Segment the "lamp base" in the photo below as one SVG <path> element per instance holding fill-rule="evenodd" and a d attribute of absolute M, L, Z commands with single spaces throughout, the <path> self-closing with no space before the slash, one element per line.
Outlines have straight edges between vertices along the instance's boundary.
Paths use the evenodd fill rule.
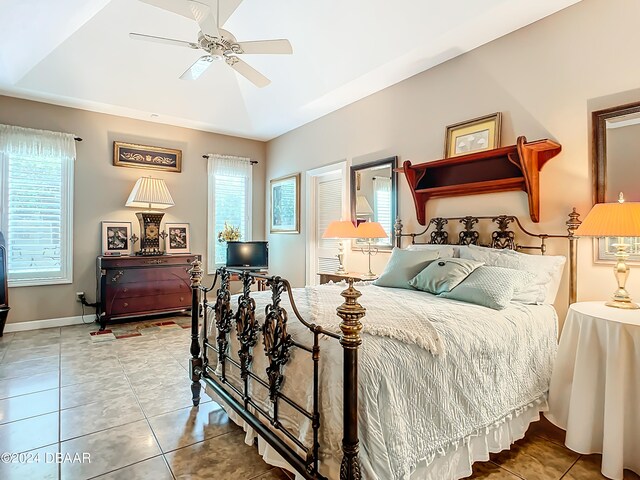
<path fill-rule="evenodd" d="M 140 250 L 136 252 L 135 251 L 135 255 L 140 256 L 159 256 L 164 255 L 164 252 L 157 250 Z"/>
<path fill-rule="evenodd" d="M 137 212 L 136 215 L 139 221 L 140 227 L 140 249 L 135 255 L 150 256 L 161 255 L 164 253 L 160 247 L 160 239 L 162 235 L 160 229 L 161 224 L 164 213 L 158 212 L 152 212 Z"/>
<path fill-rule="evenodd" d="M 605 303 L 606 306 L 611 307 L 623 309 L 630 309 L 628 310 L 640 309 L 640 306 L 629 299 L 630 300 L 612 300 Z"/>
<path fill-rule="evenodd" d="M 627 249 L 629 245 L 625 244 L 621 238 L 618 243 L 614 245 L 617 249 L 615 254 L 617 261 L 613 269 L 618 284 L 618 288 L 615 292 L 611 300 L 605 303 L 606 306 L 623 309 L 639 309 L 640 307 L 637 303 L 632 302 L 629 294 L 625 287 L 630 271 L 625 262 L 628 257 Z"/>
<path fill-rule="evenodd" d="M 360 276 L 364 280 L 376 279 L 378 276 L 378 275 L 372 272 L 367 273 Z"/>

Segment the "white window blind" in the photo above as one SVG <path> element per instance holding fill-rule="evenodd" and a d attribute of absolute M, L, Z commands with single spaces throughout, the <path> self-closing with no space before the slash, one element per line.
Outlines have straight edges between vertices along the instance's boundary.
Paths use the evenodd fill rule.
<path fill-rule="evenodd" d="M 375 221 L 379 222 L 390 239 L 393 226 L 393 222 L 391 208 L 391 179 L 383 177 L 373 177 L 374 201 L 374 213 Z M 378 243 L 387 243 L 389 239 L 379 239 Z"/>
<path fill-rule="evenodd" d="M 342 217 L 342 177 L 337 174 L 330 174 L 318 178 L 317 189 L 316 237 L 318 240 L 316 252 L 317 256 L 317 271 L 322 272 L 332 272 L 338 269 L 339 263 L 337 257 L 339 240 L 335 239 L 323 239 L 322 235 L 330 223 Z"/>
<path fill-rule="evenodd" d="M 75 143 L 73 135 L 0 125 L 1 201 L 1 224 L 8 248 L 7 265 L 9 286 L 41 285 L 72 282 L 72 241 L 73 165 L 75 158 Z"/>
<path fill-rule="evenodd" d="M 208 164 L 209 188 L 208 255 L 207 267 L 211 274 L 217 267 L 226 263 L 226 244 L 218 242 L 218 235 L 224 228 L 225 222 L 231 226 L 240 228 L 242 242 L 251 240 L 251 202 L 252 180 L 252 167 L 248 158 L 217 155 L 210 155 Z"/>

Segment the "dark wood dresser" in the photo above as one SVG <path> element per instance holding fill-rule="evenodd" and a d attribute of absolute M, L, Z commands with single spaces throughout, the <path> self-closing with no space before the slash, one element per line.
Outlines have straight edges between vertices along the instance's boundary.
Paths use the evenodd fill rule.
<path fill-rule="evenodd" d="M 98 256 L 97 261 L 97 293 L 98 315 L 100 319 L 100 329 L 104 330 L 107 323 L 113 319 L 137 317 L 155 314 L 182 311 L 191 308 L 191 294 L 189 270 L 193 261 L 202 257 L 194 254 L 178 254 L 174 255 L 115 257 Z"/>

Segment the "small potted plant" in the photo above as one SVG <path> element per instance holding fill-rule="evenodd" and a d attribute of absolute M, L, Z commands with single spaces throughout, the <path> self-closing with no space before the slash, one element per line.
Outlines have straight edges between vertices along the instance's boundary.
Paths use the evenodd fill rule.
<path fill-rule="evenodd" d="M 238 241 L 241 239 L 241 235 L 240 228 L 229 224 L 225 221 L 223 229 L 219 232 L 218 237 L 218 242 L 223 243 L 227 242 Z"/>

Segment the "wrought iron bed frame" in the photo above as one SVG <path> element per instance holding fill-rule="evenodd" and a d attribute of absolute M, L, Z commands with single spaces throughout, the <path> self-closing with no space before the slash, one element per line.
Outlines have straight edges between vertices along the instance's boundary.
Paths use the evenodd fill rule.
<path fill-rule="evenodd" d="M 340 469 L 340 480 L 359 480 L 361 476 L 359 457 L 358 416 L 358 350 L 362 342 L 360 333 L 365 310 L 357 301 L 362 294 L 353 287 L 353 279 L 348 279 L 348 286 L 341 294 L 345 301 L 335 311 L 341 319 L 340 335 L 305 320 L 297 309 L 289 282 L 281 277 L 222 267 L 217 270 L 211 287 L 202 286 L 203 271 L 199 260 L 195 260 L 190 271 L 192 294 L 192 309 L 190 377 L 194 407 L 198 405 L 203 381 L 232 409 L 287 461 L 305 479 L 324 479 L 319 470 L 319 434 L 321 422 L 319 406 L 319 385 L 320 335 L 339 341 L 343 348 L 343 422 L 342 459 Z M 569 302 L 574 303 L 576 296 L 577 240 L 574 233 L 580 224 L 579 215 L 574 208 L 566 223 L 568 234 L 537 234 L 527 231 L 516 217 L 507 215 L 491 216 L 433 218 L 421 233 L 402 233 L 402 222 L 398 219 L 395 224 L 396 246 L 400 247 L 403 238 L 410 238 L 412 243 L 449 244 L 449 235 L 445 228 L 451 222 L 457 222 L 463 226 L 457 237 L 457 245 L 479 244 L 480 234 L 475 228 L 480 221 L 489 220 L 497 225 L 497 230 L 493 231 L 488 246 L 502 249 L 546 251 L 546 240 L 552 238 L 564 238 L 569 240 Z M 312 410 L 308 410 L 282 392 L 284 369 L 290 359 L 293 347 L 306 352 L 313 363 L 313 389 Z M 306 445 L 279 420 L 279 406 L 282 401 L 312 422 L 312 445 Z M 281 305 L 282 294 L 288 295 L 293 314 L 314 337 L 311 345 L 298 342 L 287 331 L 288 313 Z M 266 305 L 264 323 L 260 326 L 255 314 L 256 304 L 251 295 L 251 286 L 258 281 L 264 281 L 271 292 L 271 302 Z M 268 360 L 265 378 L 250 368 L 261 331 L 264 353 Z M 250 380 L 269 391 L 271 409 L 266 409 L 252 398 L 249 391 Z M 238 299 L 236 312 L 232 311 L 229 285 L 232 272 L 240 277 L 243 287 Z M 509 226 L 517 226 L 523 234 L 540 240 L 539 246 L 519 245 L 515 240 L 515 233 Z M 238 361 L 229 354 L 230 336 L 234 322 L 239 345 Z M 217 334 L 213 342 L 208 336 L 209 308 L 213 310 Z M 240 373 L 241 385 L 236 385 L 227 375 L 227 367 L 235 367 Z M 219 279 L 220 283 L 213 303 L 208 302 L 207 294 L 213 290 Z M 416 238 L 427 234 L 434 227 L 426 242 L 417 242 Z M 217 365 L 210 366 L 209 354 L 216 356 Z"/>

